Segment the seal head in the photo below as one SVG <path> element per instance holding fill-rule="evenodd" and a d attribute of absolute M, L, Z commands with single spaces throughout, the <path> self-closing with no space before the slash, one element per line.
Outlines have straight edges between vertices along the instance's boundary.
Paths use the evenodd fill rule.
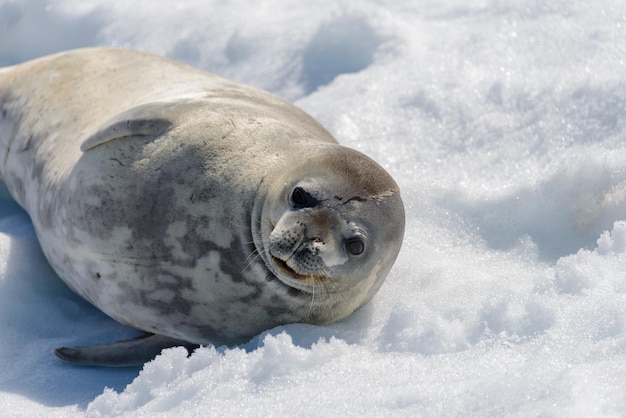
<path fill-rule="evenodd" d="M 301 161 L 292 163 L 297 169 L 280 170 L 277 176 L 264 179 L 252 217 L 258 220 L 252 224 L 254 241 L 260 256 L 278 281 L 293 291 L 308 295 L 316 303 L 311 305 L 315 322 L 330 322 L 345 317 L 364 304 L 377 292 L 397 256 L 403 239 L 405 219 L 404 210 L 397 184 L 378 164 L 359 152 L 337 145 L 324 145 L 313 151 Z"/>

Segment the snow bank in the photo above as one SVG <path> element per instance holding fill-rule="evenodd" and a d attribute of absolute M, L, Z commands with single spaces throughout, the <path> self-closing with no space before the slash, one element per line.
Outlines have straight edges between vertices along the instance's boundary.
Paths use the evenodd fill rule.
<path fill-rule="evenodd" d="M 353 416 L 461 416 L 475 415 L 616 416 L 626 411 L 626 127 L 625 43 L 626 8 L 613 0 L 541 3 L 517 0 L 468 3 L 452 0 L 415 4 L 409 1 L 382 2 L 312 1 L 284 4 L 274 1 L 139 1 L 135 2 L 0 0 L 0 66 L 47 53 L 84 45 L 125 46 L 162 54 L 280 94 L 310 112 L 331 130 L 342 143 L 367 153 L 388 169 L 400 183 L 406 205 L 408 223 L 404 248 L 384 287 L 369 305 L 341 323 L 321 327 L 293 324 L 270 330 L 238 348 L 201 348 L 188 359 L 182 349 L 170 349 L 142 369 L 109 370 L 77 368 L 59 363 L 49 354 L 52 347 L 114 340 L 134 335 L 73 295 L 49 270 L 38 249 L 28 218 L 5 195 L 0 197 L 0 395 L 4 415 L 89 416 L 148 415 Z"/>

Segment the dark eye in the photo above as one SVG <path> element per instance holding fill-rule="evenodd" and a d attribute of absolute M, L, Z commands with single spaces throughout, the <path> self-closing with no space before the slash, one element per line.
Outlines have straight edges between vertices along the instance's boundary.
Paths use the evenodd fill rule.
<path fill-rule="evenodd" d="M 362 254 L 365 248 L 365 245 L 363 241 L 360 237 L 352 237 L 354 238 L 350 238 L 345 241 L 346 250 L 347 250 L 349 254 L 354 255 L 354 256 Z"/>
<path fill-rule="evenodd" d="M 291 195 L 291 204 L 297 208 L 314 207 L 319 202 L 315 198 L 301 187 L 295 187 Z"/>

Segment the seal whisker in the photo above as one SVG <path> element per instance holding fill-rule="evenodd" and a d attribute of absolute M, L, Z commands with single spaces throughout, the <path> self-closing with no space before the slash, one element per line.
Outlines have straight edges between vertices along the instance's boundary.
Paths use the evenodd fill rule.
<path fill-rule="evenodd" d="M 254 265 L 258 260 L 261 256 L 261 255 L 257 249 L 255 249 L 249 253 L 243 261 L 243 263 L 242 272 L 246 271 L 251 270 L 252 265 Z"/>

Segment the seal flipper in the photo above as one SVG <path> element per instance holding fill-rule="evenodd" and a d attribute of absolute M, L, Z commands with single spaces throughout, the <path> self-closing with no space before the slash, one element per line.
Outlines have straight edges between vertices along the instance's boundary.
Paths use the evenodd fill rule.
<path fill-rule="evenodd" d="M 190 353 L 200 345 L 194 344 L 164 336 L 148 333 L 133 339 L 125 340 L 110 344 L 103 344 L 91 346 L 71 347 L 63 347 L 52 350 L 58 358 L 74 364 L 88 366 L 121 367 L 139 366 L 155 358 L 163 349 L 178 346 L 184 346 Z"/>
<path fill-rule="evenodd" d="M 116 139 L 133 136 L 146 136 L 155 137 L 160 135 L 170 128 L 173 123 L 170 117 L 174 116 L 173 107 L 182 102 L 155 102 L 141 105 L 128 109 L 115 116 L 104 124 L 95 133 L 90 135 L 81 145 L 81 151 L 85 152 L 95 147 Z"/>

